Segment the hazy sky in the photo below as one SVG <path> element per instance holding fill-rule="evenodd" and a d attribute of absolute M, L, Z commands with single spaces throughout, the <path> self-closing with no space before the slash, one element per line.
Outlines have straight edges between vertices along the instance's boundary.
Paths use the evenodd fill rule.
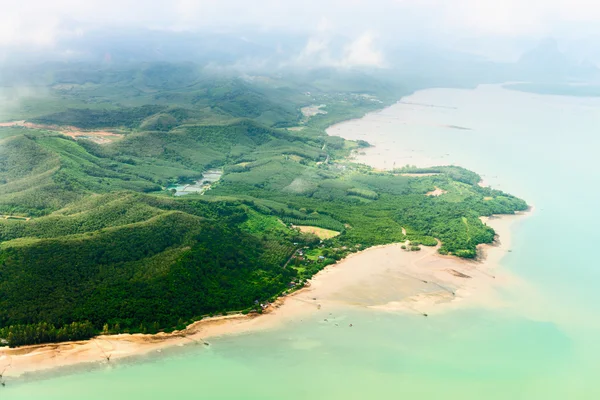
<path fill-rule="evenodd" d="M 129 26 L 173 30 L 227 29 L 249 26 L 271 29 L 287 29 L 309 33 L 317 38 L 333 33 L 348 36 L 354 45 L 348 50 L 344 60 L 351 63 L 353 59 L 368 60 L 374 64 L 382 62 L 376 48 L 378 43 L 408 40 L 416 38 L 432 41 L 457 41 L 462 38 L 477 38 L 486 37 L 500 39 L 519 37 L 539 38 L 550 35 L 559 36 L 583 36 L 600 33 L 600 1 L 594 0 L 278 0 L 3 0 L 0 12 L 0 47 L 17 46 L 43 47 L 52 46 L 61 35 L 80 35 L 93 28 Z M 320 40 L 315 38 L 305 51 L 318 50 Z"/>

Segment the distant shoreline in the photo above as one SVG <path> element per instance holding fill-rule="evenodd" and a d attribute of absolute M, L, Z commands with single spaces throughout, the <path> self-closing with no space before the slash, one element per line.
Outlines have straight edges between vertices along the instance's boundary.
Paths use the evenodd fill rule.
<path fill-rule="evenodd" d="M 502 85 L 502 88 L 519 92 L 535 94 L 547 96 L 564 96 L 582 98 L 596 98 L 600 97 L 600 86 L 587 83 L 576 84 L 572 83 L 553 83 L 555 84 L 543 83 L 520 82 L 516 83 L 506 83 Z"/>

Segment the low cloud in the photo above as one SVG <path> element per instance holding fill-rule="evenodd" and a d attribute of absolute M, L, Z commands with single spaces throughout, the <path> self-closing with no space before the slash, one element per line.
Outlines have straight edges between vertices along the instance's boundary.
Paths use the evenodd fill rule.
<path fill-rule="evenodd" d="M 48 17 L 47 19 L 34 22 L 25 20 L 17 15 L 12 15 L 9 13 L 3 15 L 0 19 L 0 46 L 5 47 L 27 46 L 40 47 L 46 47 L 54 44 L 59 28 L 59 20 L 55 17 Z"/>
<path fill-rule="evenodd" d="M 341 61 L 343 66 L 353 67 L 357 66 L 374 67 L 384 67 L 384 58 L 382 52 L 375 47 L 375 43 L 376 36 L 369 32 L 363 34 L 346 47 L 344 59 Z"/>
<path fill-rule="evenodd" d="M 48 95 L 48 92 L 46 88 L 26 86 L 13 86 L 9 87 L 0 87 L 0 121 L 4 121 L 13 117 L 12 112 L 21 109 L 23 102 L 33 99 L 42 98 Z"/>
<path fill-rule="evenodd" d="M 346 44 L 334 43 L 333 38 L 325 34 L 320 34 L 309 38 L 306 45 L 299 56 L 289 64 L 295 64 L 303 66 L 332 67 L 342 67 L 346 68 L 359 67 L 384 67 L 384 57 L 382 52 L 376 46 L 376 40 L 377 36 L 370 32 L 365 32 L 353 40 Z"/>
<path fill-rule="evenodd" d="M 600 3 L 596 0 L 319 0 L 258 0 L 251 2 L 243 0 L 154 0 L 150 2 L 139 0 L 3 0 L 0 16 L 0 47 L 29 47 L 33 50 L 44 47 L 51 47 L 63 37 L 79 30 L 84 32 L 100 29 L 136 29 L 140 28 L 179 31 L 194 31 L 207 30 L 223 32 L 249 28 L 273 32 L 283 30 L 315 36 L 307 45 L 305 58 L 318 56 L 319 62 L 351 66 L 356 65 L 381 66 L 386 64 L 379 48 L 380 42 L 396 44 L 419 41 L 451 46 L 460 40 L 466 39 L 527 37 L 536 40 L 549 35 L 568 38 L 600 34 Z M 327 50 L 324 46 L 333 44 L 329 39 L 335 35 L 355 38 L 349 50 L 340 54 L 336 48 Z"/>

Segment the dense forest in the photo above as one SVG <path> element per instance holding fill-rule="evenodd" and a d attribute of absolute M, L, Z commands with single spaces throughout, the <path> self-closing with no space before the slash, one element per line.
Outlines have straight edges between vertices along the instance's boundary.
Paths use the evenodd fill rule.
<path fill-rule="evenodd" d="M 468 258 L 477 257 L 477 245 L 494 241 L 494 231 L 480 221 L 481 216 L 525 210 L 528 204 L 512 195 L 479 186 L 480 176 L 463 168 L 445 166 L 423 169 L 409 167 L 385 173 L 348 161 L 348 154 L 368 145 L 325 135 L 324 129 L 330 124 L 383 107 L 406 93 L 406 89 L 385 84 L 373 76 L 333 76 L 328 72 L 254 77 L 212 76 L 196 66 L 161 63 L 121 69 L 56 64 L 47 66 L 47 96 L 24 99 L 3 121 L 24 119 L 37 125 L 0 127 L 0 286 L 0 342 L 12 346 L 88 338 L 101 333 L 171 331 L 207 316 L 237 311 L 260 312 L 260 304 L 299 287 L 316 272 L 354 252 L 374 245 L 411 240 L 410 249 L 439 245 L 439 253 Z M 204 174 L 215 167 L 224 174 L 201 193 L 177 196 L 177 184 L 204 182 Z M 299 225 L 320 227 L 340 233 L 324 240 L 294 229 Z M 324 104 L 328 113 L 307 117 L 301 113 L 302 107 Z M 94 128 L 109 131 L 113 136 L 95 136 Z M 425 195 L 438 187 L 445 193 L 437 197 Z M 73 129 L 84 130 L 83 136 L 68 135 Z M 307 256 L 295 256 L 301 248 Z"/>

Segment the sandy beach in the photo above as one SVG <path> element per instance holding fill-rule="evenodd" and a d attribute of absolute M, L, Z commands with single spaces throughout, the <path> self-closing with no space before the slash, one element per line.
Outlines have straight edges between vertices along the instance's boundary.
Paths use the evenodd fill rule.
<path fill-rule="evenodd" d="M 401 248 L 401 244 L 378 246 L 351 255 L 337 264 L 329 266 L 313 277 L 308 286 L 291 295 L 281 298 L 262 315 L 237 315 L 206 319 L 190 325 L 186 330 L 167 334 L 163 333 L 155 335 L 129 334 L 102 336 L 86 341 L 0 349 L 0 372 L 6 378 L 18 377 L 24 374 L 87 363 L 109 363 L 121 358 L 159 352 L 168 347 L 195 344 L 210 347 L 210 338 L 274 328 L 291 321 L 323 311 L 343 307 L 367 307 L 381 311 L 414 313 L 433 318 L 435 314 L 457 307 L 501 307 L 502 303 L 495 294 L 494 288 L 513 283 L 515 278 L 498 267 L 500 259 L 510 248 L 510 226 L 522 215 L 490 217 L 483 221 L 495 229 L 498 235 L 496 242 L 492 245 L 481 245 L 481 258 L 476 261 L 463 260 L 450 256 L 440 256 L 435 247 L 423 247 L 421 251 L 409 252 Z"/>

